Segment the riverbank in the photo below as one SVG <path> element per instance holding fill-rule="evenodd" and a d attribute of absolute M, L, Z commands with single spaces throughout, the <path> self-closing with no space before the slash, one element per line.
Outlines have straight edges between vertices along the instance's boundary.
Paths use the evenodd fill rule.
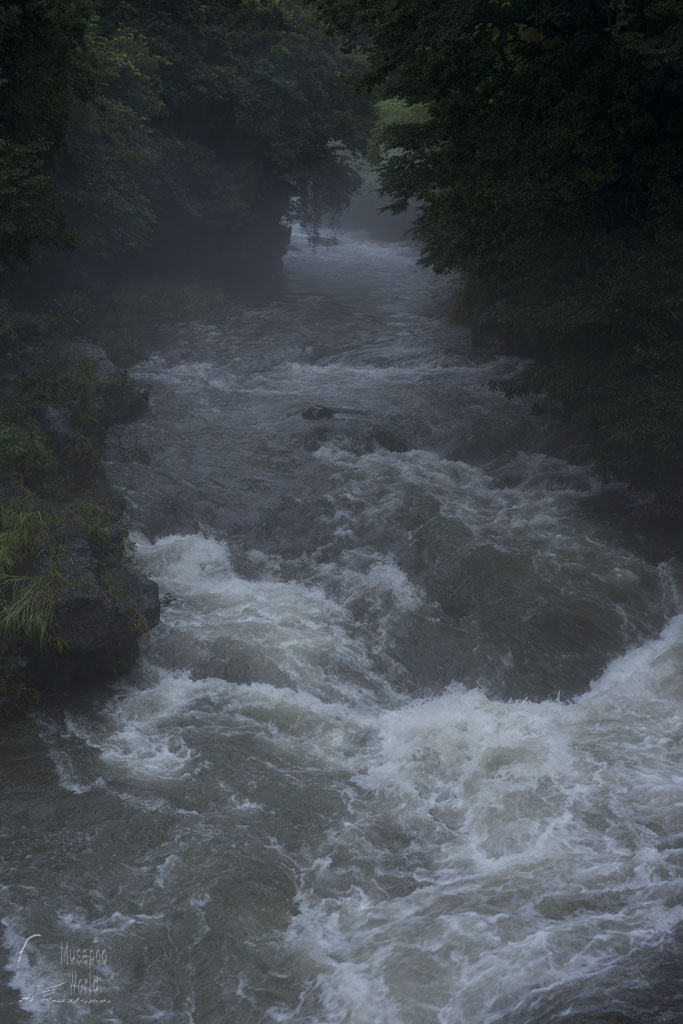
<path fill-rule="evenodd" d="M 3 386 L 0 402 L 0 706 L 5 714 L 33 703 L 41 692 L 56 694 L 79 685 L 97 686 L 128 671 L 137 656 L 140 640 L 160 621 L 158 587 L 134 566 L 132 546 L 123 522 L 125 499 L 109 485 L 101 460 L 102 446 L 111 425 L 144 415 L 148 405 L 148 393 L 135 387 L 101 347 L 89 343 L 40 337 L 48 325 L 43 318 L 26 319 L 22 336 L 17 336 L 3 359 Z"/>
<path fill-rule="evenodd" d="M 0 338 L 4 346 L 0 395 L 0 707 L 5 714 L 80 686 L 96 686 L 125 674 L 135 662 L 141 642 L 160 619 L 158 588 L 135 568 L 134 549 L 125 524 L 125 498 L 108 481 L 101 454 L 110 428 L 147 414 L 149 393 L 133 384 L 126 369 L 164 344 L 159 334 L 164 324 L 201 317 L 241 301 L 258 301 L 259 293 L 275 294 L 290 233 L 288 226 L 276 225 L 244 241 L 240 260 L 235 252 L 218 265 L 198 262 L 193 273 L 170 258 L 165 266 L 157 255 L 143 254 L 107 271 L 99 263 L 88 269 L 77 253 L 70 263 L 68 254 L 44 260 L 41 280 L 30 270 L 16 280 L 11 296 L 4 295 L 0 309 Z"/>

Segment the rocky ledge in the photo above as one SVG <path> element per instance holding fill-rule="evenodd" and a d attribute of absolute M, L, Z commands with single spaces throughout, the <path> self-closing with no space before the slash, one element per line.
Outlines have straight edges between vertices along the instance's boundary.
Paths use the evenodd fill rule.
<path fill-rule="evenodd" d="M 141 639 L 159 622 L 160 606 L 157 585 L 136 569 L 131 544 L 122 520 L 125 500 L 109 486 L 101 460 L 101 446 L 110 425 L 145 414 L 149 395 L 132 385 L 125 372 L 117 368 L 99 346 L 72 342 L 48 353 L 44 346 L 26 347 L 7 360 L 0 426 L 0 703 L 12 706 L 23 693 L 40 690 L 57 696 L 73 685 L 94 685 L 117 678 L 135 664 Z"/>

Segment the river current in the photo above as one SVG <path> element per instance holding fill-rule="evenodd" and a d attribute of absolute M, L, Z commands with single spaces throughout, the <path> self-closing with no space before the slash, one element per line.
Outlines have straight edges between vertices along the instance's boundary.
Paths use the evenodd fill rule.
<path fill-rule="evenodd" d="M 108 449 L 109 477 L 126 492 L 140 561 L 163 594 L 162 623 L 149 637 L 140 665 L 113 689 L 94 688 L 66 709 L 45 708 L 7 735 L 2 832 L 3 1022 L 137 1024 L 588 1024 L 673 1024 L 683 1019 L 681 865 L 683 858 L 683 609 L 680 565 L 628 525 L 634 498 L 619 483 L 602 483 L 553 425 L 486 388 L 487 380 L 513 371 L 515 362 L 475 351 L 467 329 L 449 325 L 444 310 L 452 285 L 417 266 L 413 248 L 349 233 L 335 246 L 313 251 L 296 235 L 278 294 L 256 306 L 231 303 L 215 320 L 160 327 L 158 352 L 131 372 L 151 390 L 151 414 L 111 435 Z M 313 404 L 328 407 L 334 416 L 311 421 L 300 414 Z"/>

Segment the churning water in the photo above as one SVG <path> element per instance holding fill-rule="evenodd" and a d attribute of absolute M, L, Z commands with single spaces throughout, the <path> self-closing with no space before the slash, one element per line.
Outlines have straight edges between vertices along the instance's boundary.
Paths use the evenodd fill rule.
<path fill-rule="evenodd" d="M 228 307 L 220 323 L 178 323 L 134 376 L 152 387 L 152 414 L 110 440 L 111 477 L 126 490 L 142 563 L 164 593 L 163 623 L 152 635 L 141 665 L 114 692 L 86 697 L 66 713 L 44 712 L 11 735 L 5 785 L 3 914 L 7 987 L 2 1020 L 143 1024 L 537 1024 L 596 1021 L 669 1024 L 683 1019 L 681 869 L 683 850 L 683 620 L 679 568 L 623 528 L 629 496 L 575 463 L 555 430 L 486 388 L 488 378 L 511 371 L 512 361 L 489 362 L 442 316 L 449 285 L 416 266 L 412 248 L 351 236 L 317 254 L 298 238 L 279 297 L 257 308 Z M 300 412 L 315 404 L 333 409 L 333 418 L 305 420 Z"/>

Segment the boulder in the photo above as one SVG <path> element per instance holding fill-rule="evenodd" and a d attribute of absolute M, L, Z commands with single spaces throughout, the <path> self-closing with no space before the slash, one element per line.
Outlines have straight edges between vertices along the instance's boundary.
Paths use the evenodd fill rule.
<path fill-rule="evenodd" d="M 99 346 L 85 342 L 71 342 L 66 349 L 73 361 L 86 359 L 93 364 L 95 377 L 99 383 L 104 383 L 122 374 L 111 360 L 105 350 Z"/>
<path fill-rule="evenodd" d="M 110 573 L 110 581 L 113 592 L 117 595 L 115 606 L 116 614 L 122 617 L 126 626 L 130 627 L 131 611 L 135 619 L 139 623 L 139 616 L 144 617 L 146 629 L 151 629 L 158 625 L 160 618 L 160 604 L 159 589 L 157 583 L 131 568 L 124 566 Z"/>
<path fill-rule="evenodd" d="M 57 628 L 66 651 L 74 653 L 93 652 L 106 648 L 110 643 L 113 637 L 115 614 L 114 602 L 110 596 L 102 587 L 92 572 L 88 570 L 82 574 L 78 580 L 67 587 L 57 612 Z"/>
<path fill-rule="evenodd" d="M 86 342 L 74 342 L 69 345 L 68 350 L 72 360 L 86 360 L 92 364 L 94 376 L 98 386 L 100 410 L 105 426 L 113 423 L 127 421 L 138 418 L 146 413 L 149 407 L 149 391 L 138 388 L 130 381 L 127 373 L 116 366 L 102 347 Z"/>
<path fill-rule="evenodd" d="M 92 572 L 86 572 L 65 594 L 57 612 L 57 626 L 64 646 L 57 659 L 43 658 L 42 676 L 52 690 L 56 682 L 61 690 L 72 685 L 87 686 L 116 679 L 133 666 L 138 657 L 140 639 L 160 621 L 160 604 L 157 584 L 127 566 L 111 572 L 105 582 L 96 579 Z"/>

